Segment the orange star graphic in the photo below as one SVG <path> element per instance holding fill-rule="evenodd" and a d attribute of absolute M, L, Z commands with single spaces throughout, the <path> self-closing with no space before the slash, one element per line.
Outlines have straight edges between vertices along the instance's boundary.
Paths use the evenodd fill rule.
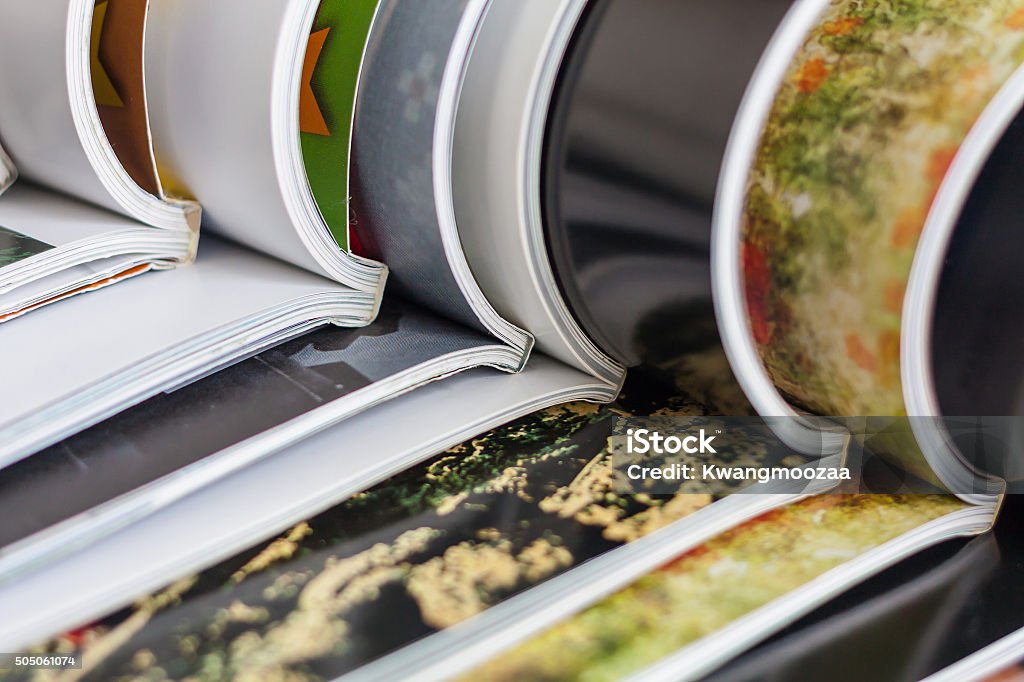
<path fill-rule="evenodd" d="M 99 56 L 101 43 L 103 38 L 103 30 L 108 4 L 108 0 L 96 4 L 94 11 L 91 30 L 90 46 L 91 64 L 91 77 L 96 104 L 115 107 L 125 107 L 123 102 L 100 60 Z"/>
<path fill-rule="evenodd" d="M 300 92 L 299 111 L 299 123 L 300 131 L 324 136 L 330 136 L 330 132 L 313 89 L 311 81 L 330 28 L 325 28 L 311 34 L 307 46 L 302 72 L 302 83 Z"/>

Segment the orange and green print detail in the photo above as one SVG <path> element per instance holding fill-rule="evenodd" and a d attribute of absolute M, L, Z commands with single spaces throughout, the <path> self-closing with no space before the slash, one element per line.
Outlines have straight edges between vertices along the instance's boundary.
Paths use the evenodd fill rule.
<path fill-rule="evenodd" d="M 964 508 L 955 498 L 938 496 L 828 495 L 808 499 L 766 514 L 713 539 L 542 634 L 530 639 L 470 673 L 464 679 L 511 680 L 619 680 L 706 636 L 850 560 L 928 522 Z"/>
<path fill-rule="evenodd" d="M 795 404 L 824 415 L 904 415 L 902 395 L 899 362 L 902 302 L 917 242 L 932 203 L 951 162 L 971 128 L 995 94 L 1024 61 L 1024 0 L 834 0 L 797 54 L 777 94 L 749 178 L 743 226 L 741 266 L 752 334 L 767 370 L 777 387 Z"/>
<path fill-rule="evenodd" d="M 301 148 L 308 184 L 321 214 L 337 244 L 344 249 L 349 249 L 348 168 L 352 120 L 356 88 L 363 53 L 378 0 L 323 0 L 320 4 L 306 48 L 298 106 Z"/>

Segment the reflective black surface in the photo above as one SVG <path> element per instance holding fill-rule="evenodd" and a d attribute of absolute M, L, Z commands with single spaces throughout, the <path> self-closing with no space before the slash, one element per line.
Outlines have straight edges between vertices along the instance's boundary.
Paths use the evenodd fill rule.
<path fill-rule="evenodd" d="M 570 58 L 564 66 L 548 130 L 544 182 L 546 228 L 551 258 L 565 297 L 584 330 L 607 352 L 631 367 L 650 362 L 637 338 L 639 330 L 659 323 L 707 326 L 713 315 L 710 299 L 709 241 L 714 194 L 721 162 L 734 116 L 759 56 L 791 3 L 787 0 L 719 0 L 605 0 L 595 5 L 579 32 Z M 714 333 L 705 342 L 718 342 Z"/>
<path fill-rule="evenodd" d="M 1024 116 L 1020 116 L 1009 128 L 986 163 L 960 217 L 946 257 L 937 298 L 932 341 L 936 389 L 943 412 L 950 415 L 1024 415 L 1024 265 L 1024 191 L 1024 166 L 1020 162 L 1024 144 Z M 1024 434 L 1020 428 L 1007 447 L 990 448 L 985 461 L 978 463 L 1016 483 L 1014 489 L 1020 493 L 1024 474 Z"/>

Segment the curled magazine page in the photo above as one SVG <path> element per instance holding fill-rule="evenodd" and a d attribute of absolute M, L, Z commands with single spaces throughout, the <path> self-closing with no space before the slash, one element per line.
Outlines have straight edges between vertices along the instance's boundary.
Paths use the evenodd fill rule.
<path fill-rule="evenodd" d="M 464 679 L 512 680 L 527 677 L 572 678 L 585 672 L 596 679 L 621 679 L 657 662 L 660 658 L 690 644 L 851 559 L 905 533 L 964 507 L 963 503 L 947 496 L 829 496 L 802 501 L 754 520 L 707 543 L 562 624 L 469 673 Z M 695 660 L 690 673 L 678 673 L 692 679 L 700 665 Z"/>
<path fill-rule="evenodd" d="M 1 53 L 5 66 L 0 72 L 0 138 L 22 177 L 130 217 L 145 225 L 190 233 L 198 229 L 198 207 L 187 202 L 166 201 L 155 173 L 144 80 L 143 46 L 149 2 L 145 0 L 62 0 L 41 6 L 4 6 Z"/>
<path fill-rule="evenodd" d="M 263 675 L 282 668 L 320 672 L 318 676 L 332 678 L 430 633 L 452 626 L 581 563 L 653 532 L 714 503 L 712 495 L 681 493 L 665 498 L 615 495 L 608 443 L 613 417 L 624 412 L 701 416 L 718 410 L 693 397 L 676 396 L 674 388 L 650 389 L 641 382 L 613 407 L 576 403 L 552 407 L 493 430 L 437 456 L 297 527 L 272 543 L 259 545 L 193 579 L 176 584 L 172 601 L 157 594 L 135 613 L 115 615 L 53 644 L 61 649 L 90 643 L 103 652 L 91 667 L 102 677 L 126 670 L 138 649 L 156 652 L 154 665 L 191 667 L 205 657 L 184 656 L 179 644 L 197 638 L 198 648 L 237 671 Z M 345 636 L 339 643 L 330 635 L 298 660 L 284 647 L 268 659 L 231 654 L 236 637 L 282 642 L 312 634 L 301 625 L 309 618 L 324 635 L 344 623 Z M 235 602 L 267 615 L 236 629 L 234 625 L 207 638 L 209 624 L 232 618 L 227 611 Z M 719 384 L 709 394 L 743 403 L 735 388 Z M 192 585 L 221 584 L 225 590 L 214 596 Z M 267 588 L 279 583 L 285 574 L 293 587 L 281 592 Z M 377 617 L 384 602 L 401 619 Z M 268 615 L 279 610 L 294 614 L 286 623 Z M 334 590 L 335 600 L 313 598 L 323 589 Z M 130 632 L 135 633 L 123 647 L 107 647 Z M 167 641 L 168 633 L 190 633 Z M 287 547 L 275 560 L 270 554 Z"/>
<path fill-rule="evenodd" d="M 0 612 L 24 613 L 27 604 L 48 602 L 22 619 L 0 618 L 0 637 L 6 649 L 17 650 L 49 636 L 96 620 L 177 579 L 264 542 L 291 527 L 467 439 L 536 410 L 574 400 L 590 400 L 600 385 L 580 372 L 540 358 L 523 372 L 512 375 L 479 368 L 433 383 L 362 412 L 273 456 L 259 460 L 201 489 L 87 546 L 75 548 L 66 561 L 39 567 L 11 582 L 0 583 Z"/>
<path fill-rule="evenodd" d="M 463 21 L 472 29 L 480 12 L 480 4 L 463 0 L 441 0 L 430 6 L 387 0 L 380 3 L 377 20 L 367 46 L 364 78 L 355 115 L 354 162 L 355 231 L 370 252 L 387 261 L 395 272 L 391 283 L 398 294 L 470 326 L 487 331 L 450 268 L 437 267 L 448 260 L 437 192 L 452 192 L 436 174 L 435 165 L 451 165 L 436 148 L 434 128 L 450 123 L 440 119 L 440 92 L 446 70 L 462 71 L 459 65 L 468 58 L 468 37 L 459 36 Z"/>
<path fill-rule="evenodd" d="M 766 45 L 791 4 L 788 0 L 719 0 L 712 4 L 693 2 L 664 3 L 657 0 L 613 0 L 590 4 L 560 71 L 545 135 L 542 187 L 545 238 L 558 285 L 576 319 L 594 341 L 628 368 L 648 362 L 650 350 L 638 341 L 650 337 L 651 326 L 706 325 L 711 307 L 710 245 L 715 186 L 732 123 L 748 82 Z M 686 316 L 666 314 L 668 310 L 688 311 Z"/>
<path fill-rule="evenodd" d="M 104 132 L 119 161 L 138 186 L 154 196 L 163 196 L 153 155 L 149 126 L 149 115 L 145 94 L 143 49 L 148 0 L 97 0 L 93 12 L 90 39 L 90 71 L 94 96 Z"/>
<path fill-rule="evenodd" d="M 895 679 L 983 679 L 975 676 L 954 676 L 954 670 L 963 670 L 972 659 L 987 661 L 974 670 L 989 675 L 1000 669 L 999 656 L 988 658 L 988 652 L 1010 653 L 1016 635 L 1017 658 L 1021 656 L 1022 596 L 1016 588 L 1024 572 L 1024 549 L 1017 540 L 1024 520 L 1024 509 L 1016 496 L 1008 496 L 993 533 L 972 539 L 948 542 L 922 552 L 878 574 L 830 601 L 708 677 L 708 682 L 745 682 L 769 678 L 783 682 L 827 676 L 841 682 L 878 678 Z"/>
<path fill-rule="evenodd" d="M 146 32 L 146 87 L 150 104 L 153 142 L 160 176 L 173 192 L 195 198 L 204 206 L 204 228 L 355 290 L 381 296 L 388 269 L 354 252 L 349 241 L 349 191 L 348 173 L 353 107 L 365 45 L 376 3 L 302 0 L 255 5 L 237 0 L 221 3 L 180 3 L 173 0 L 151 0 Z M 218 27 L 232 26 L 245 40 L 226 40 Z"/>
<path fill-rule="evenodd" d="M 322 278 L 270 258 L 215 239 L 207 239 L 197 263 L 152 277 L 138 277 L 98 293 L 41 309 L 14 321 L 0 336 L 0 350 L 10 357 L 35 357 L 40 361 L 7 367 L 0 402 L 5 407 L 0 426 L 0 464 L 9 465 L 137 403 L 284 340 L 279 335 L 292 336 L 335 320 L 348 327 L 368 324 L 373 303 L 369 295 L 349 291 L 325 292 Z M 249 336 L 242 344 L 235 339 L 242 329 Z M 104 219 L 118 216 L 97 210 Z M 76 211 L 65 219 L 75 222 Z M 0 216 L 6 206 L 0 201 Z M 12 193 L 30 189 L 18 187 Z"/>
<path fill-rule="evenodd" d="M 534 344 L 532 336 L 498 314 L 477 283 L 477 274 L 471 272 L 459 237 L 453 205 L 452 160 L 456 105 L 462 95 L 465 71 L 475 55 L 477 37 L 489 5 L 483 0 L 439 0 L 430 4 L 382 0 L 367 47 L 355 116 L 353 147 L 353 234 L 357 235 L 368 253 L 388 263 L 392 273 L 390 285 L 396 294 L 472 328 L 492 334 L 511 346 L 505 370 L 521 370 Z"/>
<path fill-rule="evenodd" d="M 1 185 L 13 181 L 14 164 L 19 168 L 23 186 L 5 194 L 0 210 L 3 227 L 54 247 L 7 260 L 0 267 L 0 321 L 8 321 L 39 308 L 82 293 L 94 291 L 154 269 L 166 269 L 194 259 L 199 227 L 199 207 L 192 202 L 166 198 L 158 181 L 150 137 L 143 69 L 143 46 L 148 0 L 64 0 L 33 8 L 6 6 L 2 9 L 4 67 L 0 72 L 0 136 L 13 158 L 0 151 L 0 165 L 7 165 Z M 33 194 L 32 216 L 19 218 L 15 215 L 28 194 Z M 64 219 L 69 205 L 80 211 L 80 227 Z M 91 220 L 100 207 L 111 213 L 106 221 Z"/>
<path fill-rule="evenodd" d="M 943 344 L 935 323 L 940 275 L 954 233 L 975 232 L 963 210 L 975 187 L 991 186 L 993 149 L 1021 144 L 1010 130 L 1024 97 L 1020 3 L 958 3 L 956 7 L 799 1 L 766 52 L 737 117 L 719 188 L 713 248 L 716 309 L 732 364 L 758 412 L 767 415 L 825 414 L 855 416 L 955 417 L 942 409 L 931 347 Z M 997 472 L 977 465 L 942 429 L 920 429 L 911 422 L 913 432 L 893 442 L 888 455 L 901 467 L 976 504 L 994 505 L 1005 487 Z M 796 447 L 816 430 L 793 425 L 786 438 Z M 979 283 L 962 282 L 981 295 Z"/>
<path fill-rule="evenodd" d="M 162 504 L 189 491 L 187 479 L 190 474 L 208 484 L 204 469 L 219 468 L 219 477 L 283 448 L 287 441 L 254 448 L 245 445 L 297 421 L 313 418 L 318 411 L 332 413 L 305 430 L 305 435 L 353 415 L 388 397 L 469 367 L 494 344 L 487 337 L 422 313 L 403 304 L 388 304 L 370 326 L 354 329 L 329 326 L 286 342 L 172 392 L 163 393 L 0 471 L 0 507 L 9 510 L 12 520 L 0 530 L 0 581 L 41 562 L 55 560 L 79 539 L 93 539 L 139 517 L 137 498 L 159 499 Z"/>

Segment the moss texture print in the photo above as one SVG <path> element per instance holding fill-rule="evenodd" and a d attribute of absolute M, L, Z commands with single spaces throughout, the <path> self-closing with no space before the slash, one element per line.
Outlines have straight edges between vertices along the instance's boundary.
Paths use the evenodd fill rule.
<path fill-rule="evenodd" d="M 951 2 L 947 0 L 835 0 L 797 54 L 776 96 L 749 180 L 743 229 L 742 264 L 748 313 L 755 342 L 772 381 L 793 403 L 827 415 L 904 415 L 900 380 L 900 338 L 902 305 L 918 238 L 948 167 L 986 106 L 1024 60 L 1024 2 L 1013 0 Z"/>
<path fill-rule="evenodd" d="M 469 674 L 464 679 L 511 680 L 618 680 L 705 636 L 870 549 L 937 518 L 962 508 L 963 504 L 948 496 L 827 495 L 814 497 L 760 517 L 715 538 L 557 626 L 515 648 Z"/>

